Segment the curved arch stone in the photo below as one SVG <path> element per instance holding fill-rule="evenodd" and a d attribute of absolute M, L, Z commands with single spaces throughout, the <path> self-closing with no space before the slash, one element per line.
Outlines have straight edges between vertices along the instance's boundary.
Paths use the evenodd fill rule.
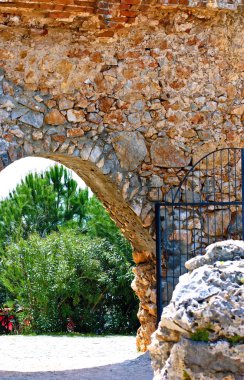
<path fill-rule="evenodd" d="M 150 252 L 154 252 L 154 242 L 147 229 L 143 227 L 141 220 L 132 209 L 129 203 L 124 199 L 118 186 L 110 179 L 108 175 L 103 174 L 101 170 L 91 161 L 85 161 L 80 158 L 57 154 L 46 154 L 42 153 L 40 157 L 48 158 L 61 163 L 62 164 L 71 169 L 78 174 L 102 202 L 103 204 L 125 236 L 132 244 L 135 250 L 141 252 L 145 251 Z"/>

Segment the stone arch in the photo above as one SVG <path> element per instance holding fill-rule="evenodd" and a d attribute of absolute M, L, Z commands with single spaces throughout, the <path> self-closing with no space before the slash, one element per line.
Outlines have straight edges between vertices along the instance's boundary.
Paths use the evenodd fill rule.
<path fill-rule="evenodd" d="M 102 173 L 100 169 L 91 161 L 85 161 L 80 158 L 65 155 L 55 154 L 48 154 L 46 153 L 39 156 L 51 159 L 64 165 L 78 174 L 97 196 L 101 201 L 110 214 L 112 218 L 128 240 L 130 241 L 134 249 L 139 252 L 145 251 L 150 252 L 154 252 L 154 242 L 147 229 L 144 228 L 141 220 L 130 207 L 128 202 L 124 199 L 120 190 L 112 181 L 109 177 Z"/>
<path fill-rule="evenodd" d="M 122 193 L 118 186 L 107 176 L 92 162 L 88 160 L 87 161 L 77 157 L 61 154 L 43 152 L 38 154 L 38 157 L 47 158 L 60 163 L 72 170 L 83 179 L 86 184 L 96 194 L 126 238 L 130 241 L 134 250 L 133 255 L 135 262 L 139 265 L 134 269 L 135 277 L 132 286 L 139 298 L 140 302 L 143 302 L 145 307 L 145 297 L 149 290 L 149 276 L 153 276 L 154 268 L 152 261 L 154 254 L 154 242 L 148 230 L 143 226 L 142 221 L 131 208 L 128 202 L 123 198 Z M 150 340 L 150 336 L 155 327 L 155 309 L 152 316 L 148 317 L 140 306 L 143 317 L 140 321 L 141 326 L 138 332 L 137 343 L 139 348 L 143 350 L 145 349 Z M 1 161 L 6 163 L 8 154 L 0 150 Z M 15 162 L 8 160 L 8 164 Z M 152 283 L 151 286 L 155 287 L 155 283 Z M 25 154 L 24 157 L 32 157 Z M 154 291 L 154 302 L 156 300 Z M 148 281 L 144 282 L 147 276 Z M 0 148 L 2 143 L 0 138 Z M 32 156 L 37 158 L 37 155 Z"/>
<path fill-rule="evenodd" d="M 153 261 L 154 253 L 154 242 L 148 230 L 143 225 L 141 220 L 132 209 L 129 204 L 123 197 L 121 191 L 109 177 L 102 173 L 93 162 L 81 160 L 83 159 L 66 155 L 44 152 L 46 153 L 38 154 L 38 157 L 48 158 L 64 165 L 78 174 L 97 196 L 101 201 L 113 219 L 124 235 L 131 243 L 134 250 L 133 255 L 134 261 L 139 265 L 134 269 L 135 277 L 132 286 L 138 296 L 140 301 L 145 308 L 151 286 L 151 292 L 153 295 L 153 303 L 151 303 L 151 316 L 140 306 L 139 318 L 141 326 L 138 331 L 137 344 L 140 349 L 145 350 L 150 340 L 150 336 L 155 328 L 155 317 L 156 313 L 155 304 L 156 303 L 154 267 Z M 7 155 L 7 152 L 0 152 L 2 159 L 3 163 Z"/>
<path fill-rule="evenodd" d="M 98 136 L 87 138 L 83 136 L 83 131 L 78 127 L 73 128 L 69 121 L 64 127 L 64 116 L 57 107 L 51 109 L 40 101 L 40 93 L 36 91 L 29 92 L 7 80 L 2 72 L 0 84 L 3 91 L 0 95 L 0 121 L 0 171 L 18 159 L 26 157 L 43 157 L 56 161 L 71 169 L 81 177 L 102 202 L 109 213 L 126 238 L 130 241 L 134 249 L 133 258 L 137 266 L 134 270 L 135 276 L 132 286 L 140 300 L 140 309 L 138 314 L 141 326 L 138 332 L 137 344 L 140 349 L 144 350 L 150 341 L 150 335 L 155 330 L 156 314 L 155 274 L 154 257 L 154 239 L 150 230 L 153 218 L 153 206 L 149 204 L 146 198 L 145 186 L 146 182 L 135 170 L 141 164 L 147 153 L 146 145 L 140 133 L 119 131 L 105 136 Z M 69 114 L 70 119 L 81 117 L 77 110 L 73 110 Z"/>
<path fill-rule="evenodd" d="M 0 52 L 0 169 L 19 158 L 29 156 L 57 157 L 77 172 L 83 168 L 78 175 L 87 176 L 87 181 L 104 202 L 137 250 L 134 256 L 136 262 L 134 288 L 141 301 L 139 316 L 142 326 L 138 334 L 138 341 L 141 348 L 145 348 L 155 327 L 155 311 L 154 218 L 153 201 L 167 194 L 170 188 L 178 185 L 185 173 L 185 168 L 206 152 L 227 146 L 243 146 L 243 89 L 241 81 L 243 16 L 239 8 L 240 0 L 233 1 L 233 8 L 227 1 L 207 2 L 209 7 L 202 9 L 192 1 L 186 2 L 187 8 L 180 4 L 172 5 L 166 0 L 157 4 L 151 0 L 149 10 L 139 4 L 128 4 L 127 17 L 117 12 L 117 6 L 113 7 L 112 12 L 101 25 L 101 14 L 106 15 L 106 2 L 101 2 L 102 11 L 96 15 L 64 7 L 58 16 L 54 9 L 44 11 L 38 2 L 31 2 L 35 13 L 26 11 L 20 4 L 1 3 L 0 10 L 1 43 Z M 104 186 L 108 186 L 115 200 L 113 204 Z"/>

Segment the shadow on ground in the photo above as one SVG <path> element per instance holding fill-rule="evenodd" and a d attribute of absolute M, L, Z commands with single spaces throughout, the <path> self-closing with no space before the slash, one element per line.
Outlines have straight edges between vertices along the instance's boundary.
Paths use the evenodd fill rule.
<path fill-rule="evenodd" d="M 146 353 L 133 360 L 128 360 L 121 363 L 97 367 L 74 370 L 58 371 L 36 372 L 28 372 L 0 371 L 0 379 L 3 380 L 64 380 L 104 380 L 102 379 L 111 380 L 152 380 L 153 376 L 149 355 Z"/>

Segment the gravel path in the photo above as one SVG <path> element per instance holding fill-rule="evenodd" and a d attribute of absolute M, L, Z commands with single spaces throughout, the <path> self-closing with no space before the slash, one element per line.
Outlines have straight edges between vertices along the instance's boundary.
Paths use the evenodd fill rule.
<path fill-rule="evenodd" d="M 20 336 L 0 336 L 0 379 L 15 380 L 79 380 L 152 380 L 153 375 L 148 354 L 141 354 L 136 351 L 135 337 L 114 336 L 100 337 L 80 337 Z"/>

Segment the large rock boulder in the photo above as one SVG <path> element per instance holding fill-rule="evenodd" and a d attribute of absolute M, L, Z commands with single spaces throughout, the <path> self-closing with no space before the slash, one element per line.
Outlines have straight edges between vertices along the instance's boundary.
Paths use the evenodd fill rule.
<path fill-rule="evenodd" d="M 244 294 L 243 290 L 244 278 L 244 242 L 231 240 L 215 243 L 209 246 L 204 256 L 198 256 L 188 261 L 186 265 L 189 272 L 180 277 L 179 283 L 176 287 L 170 304 L 164 309 L 158 329 L 152 336 L 152 342 L 149 348 L 152 359 L 152 365 L 155 372 L 154 380 L 239 380 L 244 379 L 244 325 L 243 321 L 244 311 Z"/>

